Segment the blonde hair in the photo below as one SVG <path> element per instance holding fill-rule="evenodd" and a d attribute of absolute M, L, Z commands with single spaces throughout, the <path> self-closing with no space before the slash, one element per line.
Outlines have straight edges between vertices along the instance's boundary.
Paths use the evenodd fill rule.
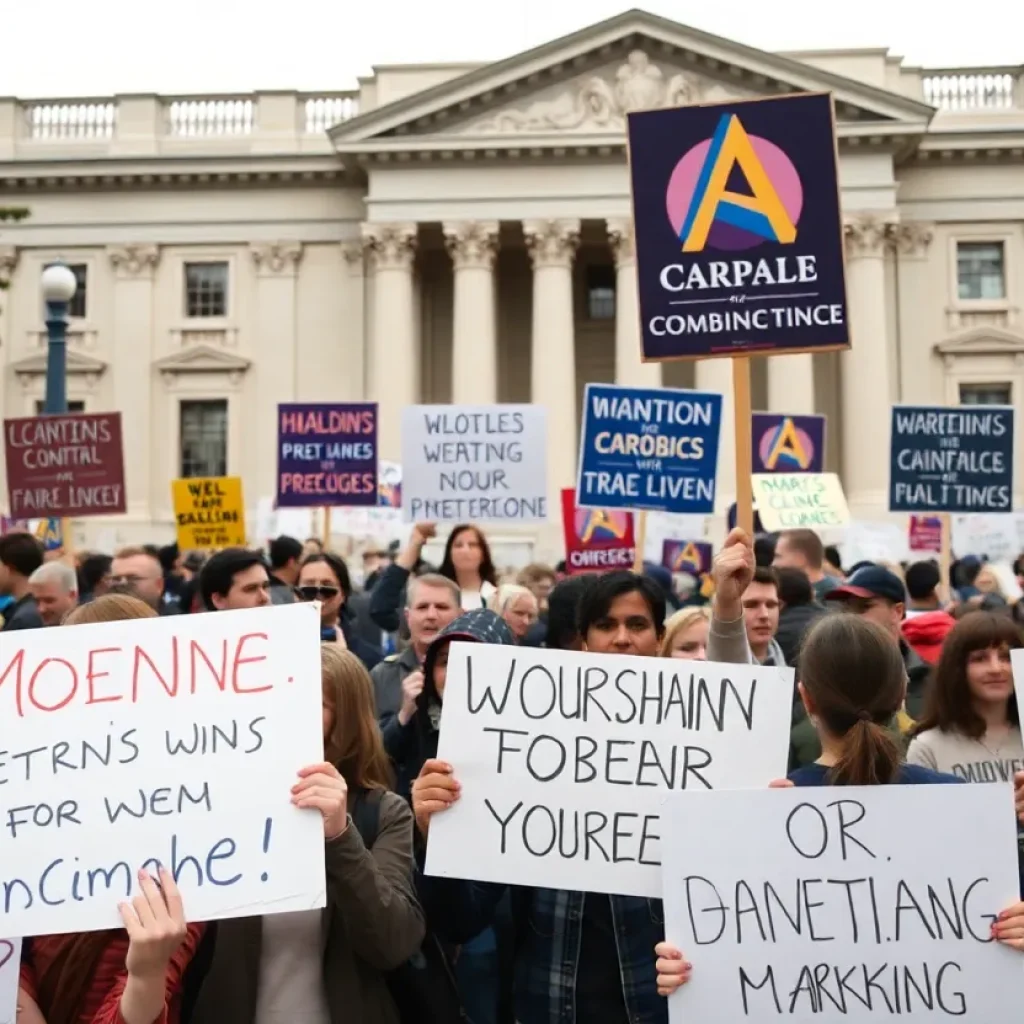
<path fill-rule="evenodd" d="M 514 583 L 502 583 L 492 595 L 488 604 L 489 609 L 502 617 L 511 604 L 520 597 L 528 597 L 536 604 L 536 597 L 528 587 Z"/>
<path fill-rule="evenodd" d="M 109 594 L 80 605 L 70 611 L 64 619 L 62 625 L 68 626 L 157 617 L 157 612 L 149 605 L 137 597 L 126 594 Z"/>
<path fill-rule="evenodd" d="M 679 634 L 701 620 L 711 623 L 711 615 L 709 609 L 704 606 L 692 606 L 681 609 L 673 614 L 666 622 L 662 641 L 659 652 L 660 657 L 671 657 L 674 641 Z"/>

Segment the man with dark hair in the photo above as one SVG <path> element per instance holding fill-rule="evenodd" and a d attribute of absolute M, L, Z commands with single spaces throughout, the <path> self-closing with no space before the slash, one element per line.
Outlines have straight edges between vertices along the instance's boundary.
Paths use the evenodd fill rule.
<path fill-rule="evenodd" d="M 296 599 L 294 589 L 297 583 L 303 554 L 303 544 L 293 537 L 283 535 L 269 541 L 268 554 L 270 566 L 270 595 L 272 604 L 279 605 L 294 603 Z"/>
<path fill-rule="evenodd" d="M 623 569 L 598 576 L 594 585 L 582 594 L 579 609 L 579 631 L 585 649 L 593 652 L 651 656 L 656 656 L 664 628 L 666 601 L 661 587 L 649 577 Z"/>
<path fill-rule="evenodd" d="M 780 607 L 778 626 L 774 637 L 788 666 L 796 666 L 801 644 L 808 631 L 826 613 L 826 609 L 815 601 L 812 585 L 804 572 L 793 568 L 775 569 Z"/>
<path fill-rule="evenodd" d="M 785 657 L 775 637 L 779 625 L 780 607 L 778 578 L 773 567 L 757 566 L 742 598 L 743 613 L 747 637 L 754 659 L 762 666 L 786 667 Z"/>
<path fill-rule="evenodd" d="M 591 574 L 565 577 L 557 582 L 548 596 L 548 611 L 544 646 L 550 649 L 567 650 L 582 650 L 582 640 L 579 630 L 579 611 L 583 596 L 596 583 L 597 577 Z"/>
<path fill-rule="evenodd" d="M 921 615 L 940 610 L 942 605 L 938 593 L 941 577 L 939 566 L 933 559 L 912 563 L 905 571 L 905 584 L 908 597 L 906 612 L 906 619 L 911 619 Z"/>
<path fill-rule="evenodd" d="M 11 533 L 0 538 L 0 594 L 14 599 L 5 612 L 3 631 L 36 628 L 40 628 L 44 625 L 31 590 L 29 578 L 44 562 L 43 547 L 37 539 L 28 533 Z"/>
<path fill-rule="evenodd" d="M 825 556 L 824 546 L 820 538 L 813 530 L 805 529 L 784 530 L 779 536 L 772 565 L 778 568 L 794 568 L 802 570 L 808 577 L 814 589 L 816 600 L 823 601 L 828 593 L 840 585 L 841 581 L 825 574 L 823 567 Z"/>
<path fill-rule="evenodd" d="M 227 548 L 218 552 L 208 560 L 201 571 L 199 578 L 200 593 L 205 607 L 209 610 L 226 610 L 249 609 L 270 605 L 270 579 L 263 557 L 259 552 L 243 548 Z"/>

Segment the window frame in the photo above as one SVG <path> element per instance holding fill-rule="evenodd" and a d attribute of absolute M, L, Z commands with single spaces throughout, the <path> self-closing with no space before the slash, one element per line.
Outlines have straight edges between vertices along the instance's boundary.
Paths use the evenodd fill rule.
<path fill-rule="evenodd" d="M 60 264 L 65 266 L 75 274 L 77 285 L 76 292 L 68 304 L 67 319 L 74 322 L 77 327 L 88 322 L 89 305 L 90 263 L 85 260 L 70 262 L 57 258 L 44 260 L 42 267 L 43 272 L 51 266 Z M 41 299 L 41 319 L 45 323 L 47 316 L 47 312 L 45 299 Z M 84 302 L 82 313 L 74 312 L 75 304 L 78 300 Z M 76 270 L 81 270 L 83 274 L 79 275 Z"/>
<path fill-rule="evenodd" d="M 1012 233 L 987 230 L 975 232 L 963 231 L 951 234 L 949 241 L 949 284 L 952 308 L 960 310 L 989 311 L 1008 311 L 1012 305 L 1014 275 L 1015 271 L 1013 237 Z M 961 298 L 959 288 L 959 249 L 962 244 L 975 245 L 985 244 L 1001 246 L 1003 255 L 1003 276 L 1004 294 L 1002 298 Z"/>
<path fill-rule="evenodd" d="M 1004 407 L 1013 405 L 1014 385 L 1012 380 L 1000 380 L 995 378 L 989 381 L 978 379 L 962 379 L 957 381 L 957 391 L 958 405 L 983 408 L 987 406 L 1000 406 Z M 989 403 L 967 403 L 963 401 L 965 389 L 968 391 L 989 389 L 994 390 L 1006 390 L 1006 401 Z"/>
<path fill-rule="evenodd" d="M 230 475 L 231 453 L 230 449 L 231 427 L 231 403 L 227 397 L 205 397 L 189 395 L 183 395 L 176 398 L 176 407 L 178 427 L 177 432 L 177 440 L 176 479 L 191 479 L 211 476 L 216 477 Z M 186 475 L 184 462 L 185 456 L 185 416 L 186 406 L 217 406 L 223 408 L 223 457 L 218 468 L 223 472 L 208 472 Z"/>
<path fill-rule="evenodd" d="M 181 259 L 181 288 L 182 318 L 185 324 L 208 323 L 223 323 L 230 317 L 232 306 L 232 294 L 234 289 L 232 260 L 222 257 L 208 257 L 186 256 Z M 189 298 L 189 268 L 196 266 L 223 266 L 225 275 L 224 296 L 224 307 L 221 313 L 190 313 Z"/>
<path fill-rule="evenodd" d="M 583 318 L 590 323 L 597 324 L 615 322 L 618 312 L 618 277 L 617 270 L 614 264 L 592 263 L 585 266 L 583 273 Z M 595 291 L 610 291 L 610 313 L 605 316 L 593 316 L 592 296 Z M 606 286 L 602 284 L 593 284 L 590 276 L 596 272 L 603 273 L 608 272 L 610 284 Z"/>

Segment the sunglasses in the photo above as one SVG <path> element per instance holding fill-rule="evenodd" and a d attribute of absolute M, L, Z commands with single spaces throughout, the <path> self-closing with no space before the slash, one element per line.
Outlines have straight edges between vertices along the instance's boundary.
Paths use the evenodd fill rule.
<path fill-rule="evenodd" d="M 301 586 L 296 588 L 301 599 L 305 601 L 322 600 L 327 601 L 338 595 L 340 591 L 338 587 L 326 585 L 313 585 L 311 586 Z"/>

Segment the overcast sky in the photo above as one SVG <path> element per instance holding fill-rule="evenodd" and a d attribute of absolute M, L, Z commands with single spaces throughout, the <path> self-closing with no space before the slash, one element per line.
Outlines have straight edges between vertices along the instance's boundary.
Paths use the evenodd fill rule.
<path fill-rule="evenodd" d="M 187 93 L 265 89 L 331 90 L 349 88 L 376 63 L 484 61 L 505 57 L 626 10 L 626 0 L 369 0 L 0 0 L 0 94 L 24 97 L 108 95 L 117 92 Z M 739 0 L 719 4 L 646 0 L 648 10 L 755 47 L 771 50 L 884 47 L 915 65 L 938 67 L 1021 63 L 1024 58 L 1024 2 L 1020 0 L 981 0 L 976 18 L 965 18 L 966 3 L 929 0 Z"/>

